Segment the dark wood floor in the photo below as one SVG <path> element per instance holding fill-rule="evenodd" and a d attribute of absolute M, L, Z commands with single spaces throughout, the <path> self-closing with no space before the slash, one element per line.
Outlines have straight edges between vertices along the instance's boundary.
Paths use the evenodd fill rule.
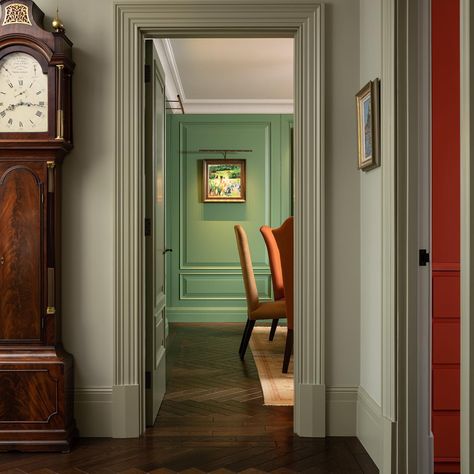
<path fill-rule="evenodd" d="M 254 362 L 249 350 L 244 364 L 237 356 L 243 325 L 188 325 L 173 325 L 168 342 L 168 381 L 167 394 L 154 427 L 149 429 L 144 437 L 135 440 L 81 439 L 71 454 L 41 455 L 12 453 L 0 455 L 0 472 L 45 474 L 54 473 L 103 473 L 120 472 L 133 474 L 148 473 L 229 473 L 242 472 L 249 474 L 261 472 L 286 473 L 298 472 L 319 473 L 378 473 L 377 469 L 356 438 L 304 439 L 292 434 L 292 409 L 288 407 L 265 407 Z"/>

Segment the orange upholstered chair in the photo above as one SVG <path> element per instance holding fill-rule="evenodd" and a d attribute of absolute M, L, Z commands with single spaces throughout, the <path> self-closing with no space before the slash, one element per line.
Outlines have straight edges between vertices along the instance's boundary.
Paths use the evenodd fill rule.
<path fill-rule="evenodd" d="M 271 272 L 273 291 L 275 301 L 283 300 L 285 295 L 280 255 L 279 249 L 274 236 L 272 232 L 272 228 L 268 226 L 262 226 L 260 230 L 266 245 L 268 253 Z M 279 319 L 274 319 L 272 323 L 269 340 L 273 341 Z"/>
<path fill-rule="evenodd" d="M 283 279 L 285 296 L 285 302 L 288 328 L 283 367 L 283 373 L 287 373 L 290 359 L 292 353 L 293 347 L 294 297 L 294 239 L 293 235 L 294 221 L 293 217 L 289 217 L 278 229 L 272 229 L 280 254 Z"/>
<path fill-rule="evenodd" d="M 254 274 L 250 250 L 246 233 L 241 225 L 234 226 L 241 267 L 247 302 L 247 313 L 248 317 L 239 351 L 240 357 L 243 360 L 256 320 L 273 319 L 278 319 L 286 316 L 286 309 L 284 301 L 268 302 L 259 302 L 258 291 Z"/>

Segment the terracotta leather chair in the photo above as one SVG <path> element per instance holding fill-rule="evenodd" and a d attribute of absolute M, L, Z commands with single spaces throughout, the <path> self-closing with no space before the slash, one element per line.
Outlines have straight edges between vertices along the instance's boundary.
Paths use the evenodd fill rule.
<path fill-rule="evenodd" d="M 242 271 L 243 280 L 246 294 L 247 304 L 247 312 L 248 318 L 239 351 L 240 357 L 243 360 L 256 320 L 275 319 L 286 317 L 286 309 L 284 301 L 268 302 L 260 302 L 253 269 L 247 234 L 241 225 L 234 226 Z"/>
<path fill-rule="evenodd" d="M 283 373 L 287 373 L 290 359 L 293 349 L 294 298 L 294 239 L 293 235 L 294 221 L 292 216 L 283 223 L 281 227 L 271 230 L 274 236 L 280 253 L 282 271 L 285 295 L 285 302 L 288 328 L 283 367 Z"/>
<path fill-rule="evenodd" d="M 272 232 L 272 228 L 268 226 L 262 226 L 260 230 L 265 242 L 268 251 L 274 297 L 274 301 L 284 300 L 284 294 L 285 296 L 280 254 L 275 238 Z M 279 321 L 278 319 L 274 319 L 272 323 L 269 339 L 271 341 L 273 340 Z"/>

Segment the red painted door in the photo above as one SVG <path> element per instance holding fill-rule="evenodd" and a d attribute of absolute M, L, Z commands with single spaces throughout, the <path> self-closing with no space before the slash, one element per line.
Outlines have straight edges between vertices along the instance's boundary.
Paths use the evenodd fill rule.
<path fill-rule="evenodd" d="M 433 339 L 432 364 L 432 427 L 434 440 L 435 473 L 460 472 L 460 266 L 460 59 L 459 0 L 432 0 L 432 335 Z"/>

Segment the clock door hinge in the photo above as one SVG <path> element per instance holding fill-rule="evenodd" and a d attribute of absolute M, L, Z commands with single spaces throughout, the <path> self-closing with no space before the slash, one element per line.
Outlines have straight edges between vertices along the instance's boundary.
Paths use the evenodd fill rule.
<path fill-rule="evenodd" d="M 150 65 L 145 65 L 144 70 L 144 82 L 146 83 L 150 83 L 151 81 L 151 69 Z"/>

